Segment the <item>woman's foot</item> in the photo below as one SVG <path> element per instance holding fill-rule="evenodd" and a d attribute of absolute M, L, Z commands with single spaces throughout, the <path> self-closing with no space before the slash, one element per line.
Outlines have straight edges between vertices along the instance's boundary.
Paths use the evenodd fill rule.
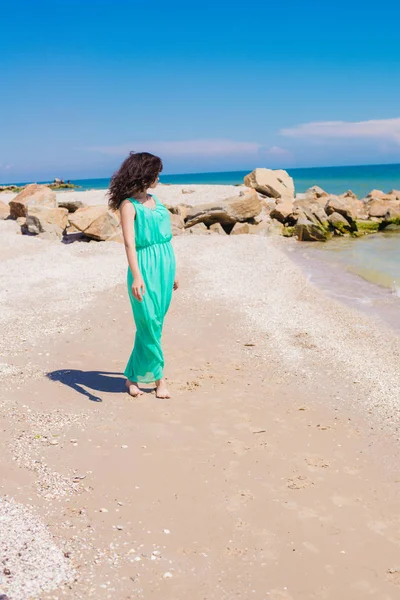
<path fill-rule="evenodd" d="M 171 398 L 171 396 L 168 390 L 165 379 L 164 378 L 162 379 L 157 381 L 156 384 L 156 397 L 162 399 L 167 399 Z"/>
<path fill-rule="evenodd" d="M 144 393 L 139 387 L 137 382 L 133 382 L 128 379 L 126 381 L 126 386 L 130 395 L 133 397 L 137 397 L 143 394 Z"/>

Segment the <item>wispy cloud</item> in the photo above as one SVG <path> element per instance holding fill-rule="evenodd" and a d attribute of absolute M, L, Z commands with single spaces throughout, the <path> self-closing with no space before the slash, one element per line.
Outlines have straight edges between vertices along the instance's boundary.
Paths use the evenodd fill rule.
<path fill-rule="evenodd" d="M 293 128 L 281 129 L 280 134 L 287 137 L 296 138 L 348 139 L 373 139 L 379 141 L 393 141 L 400 144 L 400 118 L 374 120 L 355 122 L 336 121 L 318 122 L 312 122 L 299 125 Z"/>
<path fill-rule="evenodd" d="M 278 146 L 272 146 L 267 150 L 267 154 L 271 156 L 280 158 L 281 157 L 287 157 L 291 156 L 291 152 L 288 150 L 282 147 Z"/>
<path fill-rule="evenodd" d="M 112 156 L 123 156 L 133 150 L 141 151 L 145 150 L 168 157 L 183 157 L 187 156 L 202 157 L 235 156 L 256 154 L 260 149 L 262 145 L 251 142 L 236 141 L 227 139 L 200 139 L 196 140 L 176 141 L 135 142 L 114 146 L 110 145 L 90 147 L 86 150 L 93 151 Z"/>
<path fill-rule="evenodd" d="M 0 169 L 4 170 L 8 170 L 12 169 L 14 165 L 12 164 L 5 164 L 5 165 L 1 163 L 0 164 Z"/>

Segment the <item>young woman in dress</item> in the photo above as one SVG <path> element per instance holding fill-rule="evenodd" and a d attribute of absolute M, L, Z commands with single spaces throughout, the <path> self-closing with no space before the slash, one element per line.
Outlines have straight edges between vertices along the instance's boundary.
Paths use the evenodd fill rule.
<path fill-rule="evenodd" d="M 178 289 L 178 282 L 175 277 L 176 270 L 175 257 L 171 242 L 172 236 L 169 210 L 153 195 L 148 193 L 148 189 L 155 188 L 163 166 L 160 158 L 149 153 L 135 153 L 131 152 L 111 179 L 109 191 L 109 206 L 115 210 L 120 210 L 122 228 L 128 263 L 127 283 L 136 329 L 134 346 L 124 373 L 127 378 L 126 384 L 130 394 L 135 397 L 143 394 L 138 383 L 156 383 L 156 397 L 161 398 L 170 398 L 164 376 L 164 358 L 161 343 L 163 323 L 171 301 L 173 289 Z"/>

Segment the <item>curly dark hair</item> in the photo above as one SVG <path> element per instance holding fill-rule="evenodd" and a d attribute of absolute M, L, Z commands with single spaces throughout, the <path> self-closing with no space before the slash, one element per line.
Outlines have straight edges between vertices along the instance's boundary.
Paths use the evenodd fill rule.
<path fill-rule="evenodd" d="M 124 199 L 134 196 L 135 193 L 145 190 L 153 184 L 164 167 L 162 161 L 158 156 L 145 152 L 138 153 L 134 152 L 130 152 L 129 156 L 125 159 L 118 170 L 113 175 L 110 182 L 109 191 L 109 207 L 113 210 L 117 210 Z"/>

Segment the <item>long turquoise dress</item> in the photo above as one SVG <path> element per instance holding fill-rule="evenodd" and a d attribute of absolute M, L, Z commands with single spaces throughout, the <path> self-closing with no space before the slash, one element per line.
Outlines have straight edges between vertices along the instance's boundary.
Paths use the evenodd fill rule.
<path fill-rule="evenodd" d="M 127 283 L 136 329 L 134 347 L 124 373 L 126 377 L 132 381 L 147 383 L 155 382 L 163 377 L 164 359 L 161 342 L 164 319 L 171 301 L 176 268 L 174 251 L 171 243 L 172 235 L 169 210 L 154 196 L 155 208 L 148 208 L 132 197 L 128 199 L 135 205 L 136 217 L 134 222 L 136 247 L 139 267 L 145 286 L 145 293 L 141 303 L 136 299 L 132 292 L 133 276 L 128 266 Z"/>

